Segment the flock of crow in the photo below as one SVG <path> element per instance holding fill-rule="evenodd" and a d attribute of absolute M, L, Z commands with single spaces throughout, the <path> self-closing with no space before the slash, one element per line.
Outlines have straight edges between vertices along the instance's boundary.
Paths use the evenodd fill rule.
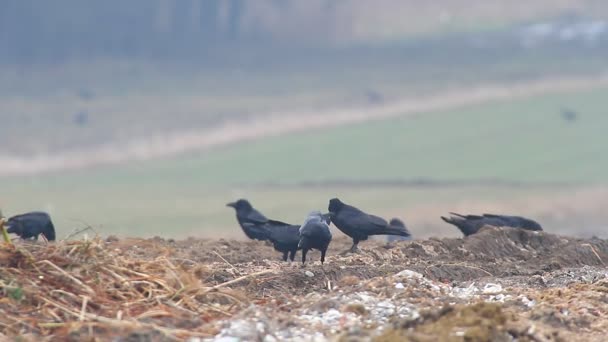
<path fill-rule="evenodd" d="M 257 210 L 245 199 L 239 199 L 226 205 L 235 209 L 237 221 L 247 237 L 254 240 L 269 241 L 277 251 L 283 253 L 283 261 L 289 260 L 293 261 L 298 250 L 302 251 L 302 263 L 306 263 L 307 252 L 314 249 L 321 252 L 321 264 L 325 261 L 326 252 L 333 237 L 328 226 L 333 225 L 353 240 L 353 244 L 347 252 L 357 253 L 359 242 L 365 240 L 374 235 L 389 235 L 389 241 L 411 239 L 412 235 L 401 220 L 394 218 L 388 221 L 380 217 L 366 213 L 355 207 L 347 204 L 336 198 L 329 200 L 328 213 L 324 214 L 319 211 L 314 211 L 309 214 L 301 225 L 295 225 L 275 220 L 269 219 Z M 518 216 L 486 214 L 480 215 L 463 215 L 451 212 L 451 217 L 440 217 L 446 222 L 455 226 L 466 236 L 477 233 L 483 226 L 508 227 L 518 228 L 534 231 L 541 231 L 542 227 L 536 222 L 530 219 Z M 16 234 L 22 239 L 37 239 L 40 234 L 49 241 L 55 241 L 55 229 L 49 215 L 44 212 L 36 211 L 10 217 L 5 224 L 8 233 Z"/>
<path fill-rule="evenodd" d="M 321 251 L 321 263 L 325 262 L 325 256 L 332 237 L 329 227 L 331 223 L 342 232 L 353 239 L 353 244 L 347 252 L 357 252 L 359 242 L 366 240 L 373 235 L 387 235 L 393 238 L 388 241 L 401 239 L 409 240 L 412 236 L 402 221 L 397 218 L 392 218 L 389 222 L 378 216 L 368 214 L 353 206 L 347 204 L 336 198 L 329 200 L 328 213 L 324 214 L 319 211 L 314 211 L 309 214 L 302 225 L 296 225 L 269 219 L 257 210 L 245 199 L 239 199 L 226 205 L 235 209 L 237 221 L 247 237 L 254 240 L 269 241 L 273 245 L 275 250 L 283 253 L 283 260 L 287 261 L 288 257 L 293 262 L 297 250 L 302 250 L 302 263 L 306 263 L 306 256 L 309 250 L 314 249 Z M 466 236 L 477 233 L 483 226 L 510 227 L 534 231 L 541 231 L 542 227 L 535 221 L 524 217 L 492 214 L 474 215 L 462 215 L 455 213 L 451 213 L 450 217 L 440 217 L 446 222 L 455 226 Z"/>

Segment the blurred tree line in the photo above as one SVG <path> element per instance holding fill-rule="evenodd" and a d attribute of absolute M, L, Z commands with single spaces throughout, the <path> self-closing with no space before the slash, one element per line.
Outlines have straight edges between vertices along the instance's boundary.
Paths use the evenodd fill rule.
<path fill-rule="evenodd" d="M 274 42 L 290 42 L 281 37 L 290 36 L 286 31 L 306 31 L 306 35 L 319 44 L 327 40 L 327 34 L 321 34 L 329 29 L 327 24 L 329 17 L 322 15 L 331 11 L 331 0 L 258 0 L 254 1 L 236 0 L 71 0 L 46 1 L 25 0 L 2 0 L 0 4 L 0 60 L 7 62 L 20 62 L 43 61 L 56 62 L 75 57 L 81 58 L 102 57 L 133 57 L 158 59 L 202 56 L 211 49 L 238 44 L 264 44 Z M 287 11 L 296 12 L 308 11 L 308 18 L 315 17 L 316 21 L 302 21 L 280 30 L 276 29 L 280 21 L 289 22 L 285 15 Z"/>
<path fill-rule="evenodd" d="M 257 50 L 281 60 L 276 54 L 291 53 L 299 47 L 305 48 L 335 46 L 383 41 L 399 41 L 408 35 L 423 32 L 459 30 L 471 27 L 496 26 L 496 22 L 527 20 L 555 15 L 564 11 L 585 11 L 595 14 L 608 12 L 608 1 L 602 0 L 447 0 L 166 0 L 1 0 L 0 5 L 0 63 L 54 63 L 71 59 L 114 58 L 134 58 L 146 60 L 192 60 L 198 63 L 221 61 L 226 57 L 238 58 L 239 54 Z"/>

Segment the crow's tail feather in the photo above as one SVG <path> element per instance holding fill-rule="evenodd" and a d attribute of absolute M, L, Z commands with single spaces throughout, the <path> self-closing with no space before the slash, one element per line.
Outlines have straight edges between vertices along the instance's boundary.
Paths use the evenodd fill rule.
<path fill-rule="evenodd" d="M 464 217 L 466 216 L 458 213 L 453 212 L 449 212 L 450 215 L 455 216 L 462 218 L 466 218 Z"/>
<path fill-rule="evenodd" d="M 442 216 L 441 215 L 441 219 L 447 223 L 451 224 L 456 225 L 456 221 L 453 218 L 449 217 L 450 218 Z M 453 214 L 452 212 L 451 214 Z"/>
<path fill-rule="evenodd" d="M 400 236 L 409 237 L 411 236 L 411 234 L 407 229 L 394 227 L 388 227 L 379 230 L 369 235 L 396 235 Z"/>

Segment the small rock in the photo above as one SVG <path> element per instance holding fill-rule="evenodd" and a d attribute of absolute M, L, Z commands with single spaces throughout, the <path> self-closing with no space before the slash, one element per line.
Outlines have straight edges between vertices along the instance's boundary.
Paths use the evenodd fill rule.
<path fill-rule="evenodd" d="M 212 341 L 217 342 L 240 342 L 241 340 L 241 339 L 234 337 L 218 337 L 220 338 L 216 338 Z M 199 339 L 197 340 L 191 340 L 194 341 L 203 341 Z M 190 342 L 190 340 L 188 341 Z"/>
<path fill-rule="evenodd" d="M 483 294 L 497 294 L 503 291 L 502 285 L 498 284 L 489 283 L 485 285 L 482 291 Z"/>
<path fill-rule="evenodd" d="M 342 286 L 351 286 L 355 285 L 360 284 L 361 281 L 360 278 L 359 278 L 355 276 L 345 276 L 340 279 L 339 282 Z"/>
<path fill-rule="evenodd" d="M 500 294 L 496 295 L 492 295 L 489 299 L 489 301 L 495 302 L 499 302 L 504 303 L 505 299 L 510 297 L 503 294 Z"/>
<path fill-rule="evenodd" d="M 400 282 L 396 284 L 395 287 L 397 289 L 404 289 L 404 287 L 403 283 Z"/>
<path fill-rule="evenodd" d="M 345 312 L 350 312 L 358 315 L 361 316 L 365 315 L 367 312 L 367 310 L 364 305 L 363 305 L 359 303 L 351 303 L 353 304 L 349 304 L 342 310 Z"/>
<path fill-rule="evenodd" d="M 417 272 L 409 270 L 404 270 L 396 274 L 397 277 L 401 277 L 410 278 L 420 279 L 424 277 L 423 275 Z"/>
<path fill-rule="evenodd" d="M 314 273 L 310 271 L 306 270 L 308 271 L 305 271 L 305 275 L 308 277 L 312 277 L 310 278 L 314 277 Z"/>
<path fill-rule="evenodd" d="M 119 238 L 118 237 L 114 235 L 111 235 L 106 238 L 106 242 L 115 242 L 119 241 Z"/>
<path fill-rule="evenodd" d="M 520 298 L 523 304 L 530 308 L 532 308 L 536 304 L 535 300 L 531 300 L 526 296 L 521 295 Z"/>

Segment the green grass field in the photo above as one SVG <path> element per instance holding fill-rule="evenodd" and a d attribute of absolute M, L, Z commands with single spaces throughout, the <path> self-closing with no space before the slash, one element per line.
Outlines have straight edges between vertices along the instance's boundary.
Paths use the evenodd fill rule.
<path fill-rule="evenodd" d="M 508 209 L 532 198 L 568 193 L 572 187 L 548 188 L 537 184 L 548 182 L 565 182 L 579 184 L 605 184 L 608 180 L 608 157 L 605 153 L 608 118 L 605 114 L 607 88 L 568 94 L 546 95 L 516 101 L 491 103 L 448 111 L 431 113 L 271 138 L 229 146 L 204 153 L 185 155 L 176 158 L 35 177 L 0 178 L 2 208 L 7 215 L 26 210 L 43 209 L 52 212 L 64 236 L 84 221 L 96 227 L 101 234 L 178 236 L 215 234 L 223 236 L 240 236 L 231 209 L 223 206 L 226 202 L 239 197 L 250 197 L 257 206 L 270 216 L 298 223 L 310 209 L 324 209 L 328 198 L 338 196 L 369 210 L 388 216 L 414 217 L 425 227 L 439 223 L 437 217 L 451 208 L 470 205 L 510 203 Z M 436 187 L 365 186 L 359 187 L 318 187 L 294 186 L 307 181 L 330 181 L 342 179 L 369 181 L 426 179 L 444 182 L 490 180 L 530 182 L 530 188 L 470 186 Z M 562 107 L 574 108 L 579 116 L 575 122 L 566 122 L 559 113 Z M 270 187 L 256 186 L 261 183 L 278 184 Z M 419 217 L 429 215 L 428 221 Z"/>
<path fill-rule="evenodd" d="M 414 117 L 399 118 L 276 137 L 230 146 L 206 153 L 185 156 L 157 163 L 150 172 L 150 163 L 136 164 L 124 169 L 104 173 L 100 176 L 109 179 L 118 178 L 134 184 L 164 183 L 167 177 L 186 184 L 227 185 L 269 182 L 285 184 L 294 184 L 307 181 L 356 180 L 411 180 L 420 178 L 440 181 L 485 180 L 498 180 L 532 182 L 567 182 L 588 183 L 608 181 L 608 156 L 604 152 L 608 141 L 604 134 L 608 126 L 605 95 L 608 89 L 603 89 L 567 94 L 548 95 L 510 102 L 498 102 L 444 112 L 424 113 Z M 561 115 L 562 106 L 576 110 L 578 117 L 574 122 L 565 121 Z"/>
<path fill-rule="evenodd" d="M 501 47 L 481 53 L 456 46 L 445 47 L 438 41 L 422 51 L 396 46 L 364 47 L 318 53 L 310 62 L 303 55 L 283 66 L 253 68 L 204 68 L 199 66 L 151 65 L 135 62 L 99 61 L 69 64 L 62 68 L 36 67 L 19 69 L 0 67 L 0 144 L 8 154 L 28 155 L 93 147 L 109 142 L 119 144 L 127 141 L 186 130 L 206 130 L 227 122 L 293 112 L 303 113 L 336 108 L 370 106 L 378 103 L 370 102 L 369 94 L 378 94 L 381 103 L 491 83 L 510 84 L 554 77 L 596 75 L 605 70 L 606 52 L 602 49 L 586 51 L 555 49 L 550 48 L 537 51 L 515 50 Z M 78 113 L 87 113 L 88 121 L 84 124 L 77 124 L 74 119 Z M 24 132 L 28 132 L 28 139 L 23 139 Z"/>

